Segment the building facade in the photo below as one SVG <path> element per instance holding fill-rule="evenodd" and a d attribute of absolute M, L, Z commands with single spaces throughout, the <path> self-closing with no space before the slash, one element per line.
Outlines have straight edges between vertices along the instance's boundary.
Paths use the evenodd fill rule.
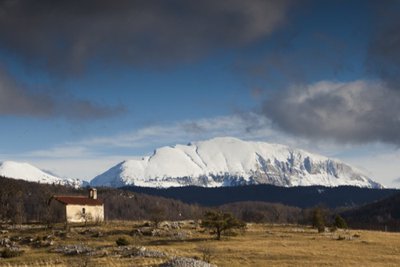
<path fill-rule="evenodd" d="M 53 196 L 49 202 L 50 208 L 50 212 L 55 221 L 62 221 L 70 223 L 104 222 L 104 205 L 102 201 L 97 198 L 97 190 L 93 188 L 89 188 L 89 197 L 79 196 Z"/>

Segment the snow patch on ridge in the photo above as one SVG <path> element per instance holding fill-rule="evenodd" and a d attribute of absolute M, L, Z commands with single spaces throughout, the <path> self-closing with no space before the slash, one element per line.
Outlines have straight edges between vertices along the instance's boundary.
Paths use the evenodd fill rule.
<path fill-rule="evenodd" d="M 282 186 L 305 186 L 316 185 L 331 186 L 350 185 L 363 187 L 382 188 L 380 184 L 373 181 L 360 171 L 339 161 L 298 149 L 293 149 L 283 145 L 273 144 L 262 142 L 251 142 L 229 137 L 221 137 L 204 141 L 192 142 L 187 145 L 168 146 L 156 149 L 152 156 L 136 160 L 128 160 L 120 163 L 92 180 L 90 185 L 97 186 L 107 186 L 118 187 L 126 185 L 153 187 L 173 187 L 193 185 L 209 187 L 230 186 L 249 184 L 272 184 Z"/>
<path fill-rule="evenodd" d="M 19 179 L 31 182 L 35 182 L 49 184 L 53 184 L 66 185 L 76 187 L 80 187 L 88 184 L 78 179 L 62 178 L 53 175 L 39 169 L 27 163 L 16 162 L 12 161 L 5 161 L 0 163 L 0 176 L 8 178 Z"/>

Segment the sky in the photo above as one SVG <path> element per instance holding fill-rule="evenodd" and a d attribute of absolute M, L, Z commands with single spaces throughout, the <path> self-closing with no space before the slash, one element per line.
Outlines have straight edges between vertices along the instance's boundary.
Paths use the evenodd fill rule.
<path fill-rule="evenodd" d="M 321 1 L 267 0 L 202 0 L 121 0 L 117 2 L 104 0 L 68 1 L 34 0 L 5 0 L 0 3 L 0 161 L 10 160 L 27 162 L 60 176 L 89 180 L 121 161 L 151 154 L 158 147 L 222 136 L 284 144 L 342 160 L 362 170 L 372 178 L 388 187 L 400 187 L 400 19 L 400 1 L 334 0 Z"/>

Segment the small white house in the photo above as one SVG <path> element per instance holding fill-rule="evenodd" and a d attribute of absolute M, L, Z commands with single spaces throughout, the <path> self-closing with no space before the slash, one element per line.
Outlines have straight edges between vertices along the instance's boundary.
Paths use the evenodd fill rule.
<path fill-rule="evenodd" d="M 92 222 L 100 222 L 104 221 L 104 205 L 102 201 L 97 198 L 97 190 L 93 188 L 90 188 L 88 197 L 82 196 L 53 196 L 49 202 L 51 213 L 55 220 L 60 221 L 64 221 L 69 223 Z"/>

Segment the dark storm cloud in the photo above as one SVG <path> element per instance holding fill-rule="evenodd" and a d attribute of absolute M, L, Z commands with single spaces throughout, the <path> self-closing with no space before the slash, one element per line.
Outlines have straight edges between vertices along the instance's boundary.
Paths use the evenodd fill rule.
<path fill-rule="evenodd" d="M 18 83 L 13 77 L 3 69 L 0 69 L 0 115 L 15 115 L 37 117 L 48 117 L 53 116 L 64 117 L 70 119 L 91 119 L 102 118 L 119 114 L 125 110 L 121 107 L 111 107 L 94 104 L 94 103 L 84 100 L 77 99 L 72 96 L 64 95 L 54 95 L 48 92 L 37 92 L 40 90 L 33 90 L 28 87 Z"/>
<path fill-rule="evenodd" d="M 361 143 L 379 141 L 400 145 L 400 96 L 397 91 L 387 88 L 385 83 L 361 81 L 346 83 L 322 82 L 307 86 L 292 87 L 272 96 L 264 103 L 263 113 L 284 131 L 312 139 L 330 139 L 345 143 Z"/>
<path fill-rule="evenodd" d="M 79 72 L 87 67 L 91 60 L 105 64 L 142 64 L 154 66 L 194 59 L 213 51 L 224 48 L 241 46 L 269 35 L 285 21 L 285 14 L 289 5 L 289 0 L 254 0 L 250 1 L 236 0 L 172 0 L 168 1 L 154 0 L 129 0 L 111 1 L 107 0 L 65 1 L 41 0 L 5 0 L 0 3 L 0 47 L 18 55 L 28 62 L 44 66 L 48 69 L 64 74 Z"/>
<path fill-rule="evenodd" d="M 367 58 L 366 62 L 368 71 L 384 80 L 392 89 L 400 90 L 400 22 L 399 18 L 400 10 L 400 1 L 384 0 L 385 1 L 373 2 L 372 8 L 375 10 L 374 15 L 374 24 L 371 30 L 372 34 L 371 35 Z"/>
<path fill-rule="evenodd" d="M 281 89 L 290 84 L 306 83 L 310 81 L 315 80 L 315 76 L 324 73 L 324 76 L 335 77 L 343 73 L 350 73 L 354 72 L 354 63 L 350 59 L 354 54 L 354 48 L 344 40 L 338 37 L 333 35 L 328 31 L 323 33 L 319 32 L 308 32 L 308 29 L 300 29 L 301 27 L 296 25 L 292 25 L 285 28 L 285 31 L 275 35 L 268 43 L 268 49 L 260 53 L 257 58 L 243 58 L 235 65 L 235 69 L 239 74 L 243 74 L 249 81 L 252 88 L 257 87 L 264 87 L 260 84 L 267 84 L 271 88 L 277 88 Z M 308 41 L 305 43 L 299 43 L 300 36 Z"/>

